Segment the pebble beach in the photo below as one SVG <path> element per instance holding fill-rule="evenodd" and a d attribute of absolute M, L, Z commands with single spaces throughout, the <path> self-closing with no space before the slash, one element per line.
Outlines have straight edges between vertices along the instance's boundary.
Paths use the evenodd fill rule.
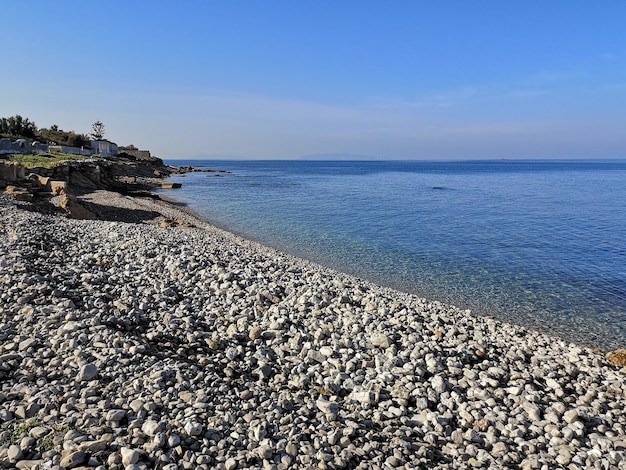
<path fill-rule="evenodd" d="M 598 351 L 443 304 L 379 286 L 285 254 L 218 229 L 171 203 L 98 191 L 89 196 L 91 203 L 110 208 L 105 220 L 75 220 L 53 210 L 37 211 L 31 205 L 0 195 L 0 468 L 30 469 L 94 468 L 99 469 L 365 469 L 412 468 L 626 469 L 626 369 L 611 363 Z"/>

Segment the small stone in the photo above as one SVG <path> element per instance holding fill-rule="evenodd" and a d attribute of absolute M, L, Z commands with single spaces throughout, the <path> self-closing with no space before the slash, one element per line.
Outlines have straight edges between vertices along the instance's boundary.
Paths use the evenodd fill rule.
<path fill-rule="evenodd" d="M 319 399 L 315 402 L 318 409 L 328 416 L 333 418 L 337 415 L 339 408 L 337 403 L 322 399 Z"/>
<path fill-rule="evenodd" d="M 118 422 L 122 420 L 125 416 L 126 414 L 126 410 L 116 409 L 107 411 L 106 420 L 110 422 Z"/>
<path fill-rule="evenodd" d="M 268 460 L 272 457 L 273 453 L 273 449 L 270 446 L 266 445 L 262 445 L 258 447 L 256 451 L 260 458 L 265 459 L 263 460 Z"/>
<path fill-rule="evenodd" d="M 35 439 L 39 439 L 43 437 L 51 432 L 51 429 L 47 427 L 41 426 L 36 426 L 29 431 L 29 436 L 33 437 Z"/>
<path fill-rule="evenodd" d="M 225 461 L 224 466 L 225 470 L 233 470 L 237 469 L 238 465 L 237 461 L 233 458 L 230 458 Z"/>
<path fill-rule="evenodd" d="M 185 432 L 190 436 L 197 436 L 201 434 L 202 434 L 203 429 L 202 424 L 199 423 L 194 421 L 189 421 L 184 427 Z"/>
<path fill-rule="evenodd" d="M 286 445 L 285 450 L 286 453 L 291 456 L 294 457 L 297 455 L 298 451 L 298 450 L 295 444 L 290 442 Z"/>
<path fill-rule="evenodd" d="M 563 415 L 563 419 L 566 423 L 570 424 L 574 422 L 579 420 L 579 414 L 577 410 L 573 409 L 566 411 Z"/>
<path fill-rule="evenodd" d="M 557 463 L 558 463 L 563 466 L 568 466 L 571 461 L 571 454 L 568 450 L 563 448 L 559 450 L 559 454 L 556 458 Z"/>
<path fill-rule="evenodd" d="M 396 457 L 392 455 L 393 456 L 389 456 L 386 460 L 386 464 L 394 468 L 401 466 L 403 463 L 401 460 Z"/>
<path fill-rule="evenodd" d="M 443 377 L 439 375 L 435 375 L 431 380 L 431 385 L 433 389 L 434 390 L 438 393 L 444 393 L 447 389 L 448 385 L 446 381 Z"/>
<path fill-rule="evenodd" d="M 179 436 L 176 434 L 172 434 L 168 436 L 167 443 L 170 448 L 171 448 L 175 447 L 179 445 L 181 441 Z"/>
<path fill-rule="evenodd" d="M 266 364 L 262 366 L 258 369 L 259 378 L 263 380 L 267 380 L 271 378 L 274 374 L 274 372 L 271 366 L 270 366 Z"/>
<path fill-rule="evenodd" d="M 619 350 L 612 351 L 606 354 L 606 356 L 607 360 L 615 364 L 622 366 L 626 366 L 626 349 L 617 349 Z"/>
<path fill-rule="evenodd" d="M 325 356 L 320 352 L 316 350 L 309 350 L 307 356 L 307 358 L 319 363 L 323 363 L 326 359 L 326 356 Z"/>
<path fill-rule="evenodd" d="M 68 468 L 73 468 L 81 465 L 89 460 L 89 456 L 87 453 L 80 451 L 74 451 L 69 454 L 61 459 L 60 463 L 61 467 Z"/>
<path fill-rule="evenodd" d="M 13 413 L 17 418 L 23 420 L 27 418 L 26 407 L 21 405 L 16 407 Z"/>
<path fill-rule="evenodd" d="M 25 351 L 36 343 L 36 339 L 34 338 L 29 338 L 25 340 L 20 342 L 18 348 L 19 351 Z"/>
<path fill-rule="evenodd" d="M 18 470 L 30 470 L 34 469 L 43 468 L 40 466 L 44 463 L 44 459 L 38 459 L 36 460 L 21 460 L 16 463 L 15 466 Z"/>
<path fill-rule="evenodd" d="M 367 405 L 371 404 L 375 402 L 375 394 L 372 392 L 365 391 L 363 392 L 353 392 L 350 394 L 350 398 L 363 404 L 367 404 Z"/>
<path fill-rule="evenodd" d="M 78 381 L 88 381 L 93 379 L 97 376 L 98 372 L 97 367 L 93 364 L 84 364 L 80 369 L 77 378 Z"/>
<path fill-rule="evenodd" d="M 86 441 L 79 443 L 78 450 L 89 453 L 94 453 L 99 452 L 106 449 L 109 441 L 106 439 L 102 439 L 98 440 Z"/>
<path fill-rule="evenodd" d="M 263 332 L 262 328 L 258 327 L 252 327 L 249 331 L 249 336 L 250 340 L 254 340 L 253 341 L 261 337 Z"/>
<path fill-rule="evenodd" d="M 249 437 L 257 442 L 259 442 L 263 440 L 267 434 L 267 432 L 265 428 L 265 425 L 259 425 L 251 427 L 248 433 Z"/>
<path fill-rule="evenodd" d="M 140 458 L 140 454 L 137 450 L 126 447 L 122 447 L 120 450 L 121 458 L 123 465 L 126 466 L 134 464 L 138 462 Z"/>
<path fill-rule="evenodd" d="M 157 433 L 161 431 L 163 427 L 162 424 L 156 421 L 152 420 L 147 420 L 142 426 L 142 432 L 151 437 L 155 436 Z"/>
<path fill-rule="evenodd" d="M 378 333 L 371 336 L 371 342 L 374 347 L 378 347 L 384 349 L 386 349 L 390 347 L 392 343 L 391 339 L 386 335 L 381 333 Z"/>
<path fill-rule="evenodd" d="M 138 413 L 143 407 L 145 403 L 142 399 L 136 399 L 132 401 L 131 402 L 129 406 L 134 413 Z"/>
<path fill-rule="evenodd" d="M 7 452 L 7 457 L 9 461 L 14 463 L 15 462 L 21 459 L 22 455 L 22 450 L 20 446 L 13 444 L 15 445 L 10 445 Z"/>

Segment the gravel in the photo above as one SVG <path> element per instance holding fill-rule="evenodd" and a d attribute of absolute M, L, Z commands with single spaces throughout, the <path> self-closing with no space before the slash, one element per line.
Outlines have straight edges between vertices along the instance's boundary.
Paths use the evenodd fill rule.
<path fill-rule="evenodd" d="M 32 206 L 0 197 L 0 468 L 197 469 L 378 468 L 568 468 L 626 468 L 626 372 L 590 349 L 520 327 L 477 316 L 449 305 L 384 288 L 284 254 L 220 230 L 178 209 L 155 201 L 103 195 L 99 198 L 126 211 L 125 221 L 138 209 L 142 223 L 97 220 L 83 221 L 32 211 Z M 161 224 L 166 219 L 185 223 Z"/>

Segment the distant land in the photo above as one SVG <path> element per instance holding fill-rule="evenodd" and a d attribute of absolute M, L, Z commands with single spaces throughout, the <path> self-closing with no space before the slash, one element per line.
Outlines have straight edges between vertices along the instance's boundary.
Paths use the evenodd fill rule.
<path fill-rule="evenodd" d="M 331 153 L 329 154 L 310 154 L 297 157 L 287 158 L 253 158 L 244 156 L 227 154 L 216 154 L 192 157 L 182 160 L 265 160 L 293 160 L 326 161 L 368 161 L 389 160 L 369 155 L 365 155 L 341 153 Z M 169 160 L 180 160 L 178 159 L 166 159 Z"/>
<path fill-rule="evenodd" d="M 358 161 L 364 161 L 381 160 L 381 158 L 372 156 L 364 155 L 353 154 L 339 153 L 334 154 L 317 154 L 305 155 L 298 158 L 298 160 L 320 160 L 343 161 L 349 160 Z"/>

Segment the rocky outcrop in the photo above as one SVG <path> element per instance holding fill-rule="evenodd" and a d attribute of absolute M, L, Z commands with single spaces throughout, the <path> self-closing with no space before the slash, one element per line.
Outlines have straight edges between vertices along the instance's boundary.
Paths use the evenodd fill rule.
<path fill-rule="evenodd" d="M 105 190 L 126 194 L 141 194 L 147 190 L 158 188 L 163 189 L 181 187 L 178 183 L 163 183 L 163 179 L 175 173 L 185 172 L 184 170 L 166 165 L 160 159 L 140 160 L 123 156 L 104 160 L 67 161 L 52 168 L 33 168 L 27 176 L 25 167 L 17 162 L 0 162 L 0 188 L 17 200 L 32 202 L 40 195 L 62 197 L 56 202 L 72 219 L 99 219 L 99 211 L 80 197 L 94 191 Z"/>
<path fill-rule="evenodd" d="M 96 215 L 79 202 L 76 196 L 63 193 L 61 197 L 60 206 L 71 218 L 83 220 L 91 220 L 98 219 Z"/>
<path fill-rule="evenodd" d="M 51 169 L 37 168 L 30 170 L 43 177 L 48 177 L 52 180 L 66 182 L 70 192 L 90 191 L 99 189 L 112 190 L 124 193 L 135 191 L 147 190 L 155 188 L 162 188 L 162 179 L 180 171 L 176 168 L 166 165 L 159 159 L 154 159 L 150 161 L 129 159 L 124 157 L 101 160 L 68 161 Z"/>
<path fill-rule="evenodd" d="M 15 200 L 19 201 L 32 202 L 34 198 L 32 193 L 28 189 L 12 185 L 8 185 L 5 190 L 5 194 L 12 196 Z"/>
<path fill-rule="evenodd" d="M 8 183 L 14 183 L 20 180 L 25 178 L 26 173 L 26 169 L 21 163 L 13 161 L 0 161 L 0 181 L 4 182 L 4 187 L 6 187 Z"/>

